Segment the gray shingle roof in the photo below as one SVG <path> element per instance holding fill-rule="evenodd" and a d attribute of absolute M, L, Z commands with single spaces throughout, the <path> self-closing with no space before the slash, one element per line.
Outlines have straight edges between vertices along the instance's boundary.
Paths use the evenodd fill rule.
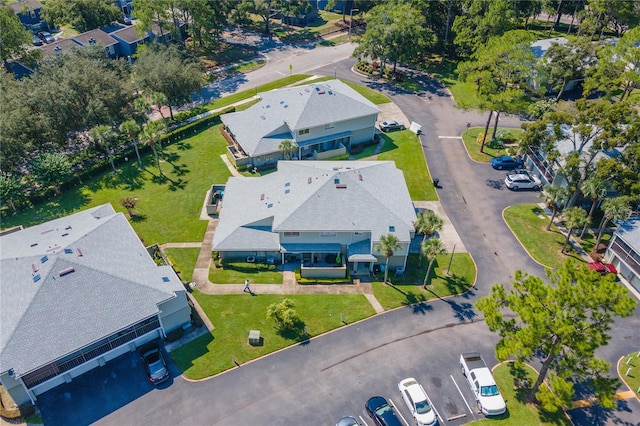
<path fill-rule="evenodd" d="M 249 237 L 247 228 L 264 227 L 260 232 L 273 238 L 276 233 L 288 231 L 332 232 L 351 231 L 371 232 L 374 242 L 389 231 L 389 226 L 395 226 L 395 233 L 401 241 L 408 242 L 414 229 L 413 223 L 416 219 L 415 211 L 401 170 L 397 169 L 394 163 L 389 161 L 279 161 L 277 172 L 258 178 L 232 177 L 227 183 L 219 223 L 214 236 L 214 250 L 256 250 L 254 239 Z M 336 187 L 336 179 L 345 188 Z"/>
<path fill-rule="evenodd" d="M 231 131 L 245 152 L 251 157 L 279 151 L 278 146 L 283 139 L 295 140 L 296 132 L 301 129 L 311 128 L 329 123 L 336 123 L 378 114 L 380 110 L 371 102 L 350 87 L 338 80 L 332 80 L 298 87 L 279 89 L 261 93 L 261 101 L 244 111 L 221 115 L 222 121 Z"/>
<path fill-rule="evenodd" d="M 158 313 L 158 304 L 175 297 L 175 291 L 185 290 L 170 266 L 157 267 L 124 216 L 107 204 L 0 237 L 0 372 L 13 368 L 17 374 L 23 374 L 142 320 Z M 59 272 L 72 267 L 73 272 L 63 276 Z M 41 279 L 34 281 L 34 275 L 39 275 Z M 169 277 L 166 283 L 162 277 Z"/>
<path fill-rule="evenodd" d="M 616 233 L 630 246 L 638 253 L 640 253 L 640 217 L 634 218 L 627 219 L 618 223 L 618 227 Z"/>

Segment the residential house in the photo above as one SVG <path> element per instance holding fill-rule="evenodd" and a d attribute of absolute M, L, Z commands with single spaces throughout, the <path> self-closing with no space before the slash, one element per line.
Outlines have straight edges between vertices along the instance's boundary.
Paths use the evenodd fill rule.
<path fill-rule="evenodd" d="M 295 148 L 292 158 L 317 160 L 335 157 L 343 154 L 354 145 L 372 141 L 375 134 L 375 124 L 380 110 L 372 103 L 349 86 L 338 80 L 333 80 L 301 86 L 281 89 L 260 93 L 260 101 L 246 110 L 222 115 L 221 119 L 225 126 L 221 130 L 228 142 L 228 156 L 237 167 L 265 167 L 275 165 L 278 160 L 285 158 L 279 147 L 283 140 L 291 140 Z"/>
<path fill-rule="evenodd" d="M 83 46 L 94 45 L 98 44 L 104 47 L 109 58 L 116 58 L 119 54 L 119 41 L 106 32 L 101 29 L 95 29 L 77 35 L 73 37 L 73 40 Z"/>
<path fill-rule="evenodd" d="M 300 262 L 302 277 L 324 276 L 345 277 L 348 266 L 353 273 L 373 271 L 375 264 L 385 265 L 386 259 L 378 248 L 381 236 L 394 233 L 402 247 L 395 251 L 389 262 L 389 266 L 404 271 L 411 241 L 415 234 L 416 213 L 402 172 L 390 161 L 279 161 L 276 172 L 260 177 L 231 177 L 224 188 L 218 226 L 214 235 L 213 249 L 224 260 L 232 259 L 265 260 L 269 263 Z"/>
<path fill-rule="evenodd" d="M 309 1 L 309 9 L 303 6 L 301 6 L 297 14 L 290 14 L 280 13 L 280 18 L 282 23 L 289 25 L 304 27 L 314 22 L 318 19 L 318 7 L 317 2 L 313 1 Z"/>
<path fill-rule="evenodd" d="M 534 55 L 538 60 L 545 61 L 544 57 L 551 46 L 555 44 L 564 45 L 568 43 L 568 38 L 560 37 L 538 40 L 531 44 L 531 48 Z M 536 90 L 538 90 L 542 87 L 548 86 L 548 81 L 541 77 L 539 73 L 534 69 L 530 82 L 531 86 Z M 563 91 L 571 91 L 575 89 L 578 84 L 582 82 L 584 78 L 568 81 Z"/>
<path fill-rule="evenodd" d="M 26 29 L 32 32 L 42 31 L 48 29 L 48 24 L 42 20 L 40 12 L 43 6 L 41 3 L 35 0 L 20 0 L 8 5 L 15 12 L 19 19 Z"/>
<path fill-rule="evenodd" d="M 620 222 L 614 234 L 605 254 L 604 259 L 609 263 L 613 264 L 621 276 L 625 278 L 636 290 L 640 292 L 640 217 L 635 217 Z"/>
<path fill-rule="evenodd" d="M 55 220 L 0 236 L 0 382 L 17 404 L 33 403 L 38 395 L 128 352 L 151 340 L 161 338 L 173 330 L 190 325 L 190 311 L 184 285 L 170 266 L 157 266 L 122 213 L 117 213 L 109 203 Z"/>
<path fill-rule="evenodd" d="M 151 39 L 150 35 L 147 33 L 139 34 L 135 26 L 112 25 L 105 29 L 108 34 L 118 41 L 120 55 L 124 57 L 131 58 L 136 52 L 139 45 L 148 43 Z"/>
<path fill-rule="evenodd" d="M 124 14 L 128 16 L 133 10 L 133 4 L 132 0 L 114 0 L 115 5 L 121 9 Z"/>
<path fill-rule="evenodd" d="M 49 57 L 62 54 L 62 53 L 67 52 L 74 48 L 78 48 L 81 47 L 81 44 L 73 39 L 59 39 L 54 42 L 49 44 L 45 44 L 38 48 L 42 53 L 43 57 Z"/>

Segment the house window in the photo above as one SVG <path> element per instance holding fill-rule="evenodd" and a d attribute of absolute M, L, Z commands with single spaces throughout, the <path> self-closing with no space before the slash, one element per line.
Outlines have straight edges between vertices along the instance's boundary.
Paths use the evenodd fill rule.
<path fill-rule="evenodd" d="M 36 14 L 35 10 L 30 10 L 29 12 L 29 16 L 32 18 L 36 18 Z"/>
<path fill-rule="evenodd" d="M 362 232 L 356 231 L 352 233 L 354 234 L 352 235 L 357 236 L 361 236 L 365 234 Z"/>
<path fill-rule="evenodd" d="M 300 135 L 304 135 L 309 133 L 309 129 L 308 128 L 306 129 L 302 129 L 298 131 L 299 136 Z"/>
<path fill-rule="evenodd" d="M 328 123 L 324 125 L 324 129 L 326 130 L 333 129 L 335 127 L 335 123 Z"/>
<path fill-rule="evenodd" d="M 296 231 L 294 232 L 284 232 L 284 236 L 287 237 L 299 237 L 300 235 L 300 233 Z"/>
<path fill-rule="evenodd" d="M 321 232 L 320 235 L 321 238 L 335 238 L 337 235 L 337 233 L 335 232 Z"/>

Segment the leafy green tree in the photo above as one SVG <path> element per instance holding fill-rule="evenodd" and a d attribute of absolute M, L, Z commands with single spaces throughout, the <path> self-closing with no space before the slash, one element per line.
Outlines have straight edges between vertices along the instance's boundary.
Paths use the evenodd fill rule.
<path fill-rule="evenodd" d="M 481 45 L 473 55 L 471 60 L 459 64 L 457 69 L 461 79 L 473 84 L 476 89 L 476 93 L 481 101 L 482 108 L 491 111 L 515 113 L 520 111 L 519 102 L 525 95 L 524 89 L 527 85 L 526 75 L 530 72 L 531 66 L 535 59 L 530 47 L 532 35 L 522 30 L 516 30 L 508 32 L 501 36 L 490 38 L 486 45 Z M 491 113 L 487 122 L 480 152 L 483 152 L 485 142 L 491 118 Z M 496 117 L 493 135 L 494 139 L 498 121 Z"/>
<path fill-rule="evenodd" d="M 142 144 L 147 145 L 151 148 L 155 158 L 160 175 L 164 176 L 161 168 L 159 156 L 157 150 L 158 144 L 161 149 L 161 139 L 163 134 L 166 130 L 166 125 L 161 121 L 154 121 L 156 122 L 151 122 L 144 125 L 140 134 L 139 135 L 139 139 Z"/>
<path fill-rule="evenodd" d="M 567 233 L 565 241 L 561 251 L 564 254 L 572 235 L 574 229 L 581 228 L 585 226 L 589 223 L 589 219 L 585 210 L 580 207 L 571 207 L 563 213 L 564 224 L 567 229 Z"/>
<path fill-rule="evenodd" d="M 619 99 L 623 100 L 628 98 L 632 91 L 640 86 L 640 49 L 636 48 L 640 40 L 640 27 L 635 27 L 626 32 L 614 45 L 607 45 L 602 49 L 598 51 L 598 60 L 596 65 L 586 69 L 586 76 L 583 88 L 585 96 L 603 90 L 609 98 L 622 89 Z"/>
<path fill-rule="evenodd" d="M 67 178 L 71 173 L 71 164 L 68 158 L 63 154 L 55 152 L 46 152 L 39 155 L 32 160 L 29 168 L 34 180 L 38 183 L 45 189 L 53 187 L 55 194 L 58 195 L 61 193 L 60 188 L 61 184 L 65 182 Z"/>
<path fill-rule="evenodd" d="M 425 257 L 428 262 L 428 267 L 424 279 L 423 284 L 423 288 L 427 288 L 428 281 L 433 264 L 436 259 L 438 255 L 445 253 L 445 249 L 444 245 L 439 237 L 434 237 L 422 242 L 421 247 L 421 257 Z"/>
<path fill-rule="evenodd" d="M 286 160 L 290 160 L 291 156 L 294 151 L 296 147 L 292 140 L 288 140 L 290 139 L 286 139 L 280 142 L 278 149 L 283 153 L 284 157 Z"/>
<path fill-rule="evenodd" d="M 455 17 L 452 28 L 455 35 L 454 44 L 458 47 L 459 51 L 462 56 L 469 56 L 484 44 L 488 42 L 491 37 L 499 36 L 510 30 L 514 29 L 517 23 L 516 14 L 512 2 L 505 0 L 496 0 L 492 1 L 478 0 L 465 0 L 462 7 L 466 12 Z"/>
<path fill-rule="evenodd" d="M 390 258 L 395 254 L 393 253 L 402 247 L 402 246 L 398 238 L 395 234 L 387 234 L 385 235 L 381 235 L 379 244 L 376 246 L 376 250 L 380 252 L 385 256 L 386 260 L 385 267 L 384 282 L 387 283 L 388 279 L 389 266 L 389 262 Z"/>
<path fill-rule="evenodd" d="M 409 62 L 428 45 L 432 45 L 434 38 L 433 33 L 425 27 L 424 16 L 408 3 L 382 3 L 371 10 L 367 19 L 367 28 L 365 32 L 360 38 L 360 44 L 354 51 L 353 56 L 360 58 L 367 57 L 380 60 L 380 73 L 383 74 L 387 62 L 393 63 L 393 71 L 395 72 L 398 61 Z"/>
<path fill-rule="evenodd" d="M 6 71 L 10 73 L 9 63 L 9 59 L 23 55 L 26 51 L 32 40 L 32 36 L 24 27 L 17 16 L 10 7 L 0 4 L 0 58 L 3 62 Z"/>
<path fill-rule="evenodd" d="M 548 224 L 546 228 L 547 232 L 551 230 L 551 226 L 556 216 L 560 209 L 560 207 L 567 199 L 569 195 L 568 190 L 563 186 L 555 184 L 545 185 L 544 190 L 540 195 L 544 203 L 552 209 L 552 215 Z"/>
<path fill-rule="evenodd" d="M 111 0 L 50 0 L 44 3 L 41 13 L 44 19 L 51 23 L 60 24 L 68 24 L 72 26 L 80 32 L 84 32 L 98 28 L 118 19 L 122 14 L 119 8 L 115 6 Z"/>
<path fill-rule="evenodd" d="M 423 234 L 423 239 L 421 244 L 421 248 L 423 247 L 428 238 L 434 234 L 442 229 L 443 225 L 443 219 L 430 209 L 426 211 L 418 214 L 416 222 L 413 223 L 417 233 Z M 418 268 L 420 268 L 423 256 L 421 255 L 419 258 Z"/>
<path fill-rule="evenodd" d="M 626 30 L 637 26 L 640 22 L 640 7 L 637 2 L 621 0 L 588 0 L 588 7 L 585 7 L 581 14 L 581 26 L 580 33 L 589 35 L 593 39 L 597 32 L 600 39 L 603 37 L 603 33 L 608 29 L 616 32 L 617 37 L 622 36 Z"/>
<path fill-rule="evenodd" d="M 91 137 L 97 145 L 103 147 L 109 159 L 112 168 L 114 172 L 117 172 L 114 162 L 113 154 L 111 148 L 111 144 L 115 138 L 116 134 L 110 126 L 104 125 L 100 125 L 91 129 L 89 133 Z"/>
<path fill-rule="evenodd" d="M 136 26 L 141 32 L 153 30 L 153 24 L 157 24 L 160 31 L 159 37 L 163 37 L 166 32 L 165 28 L 170 25 L 172 6 L 173 8 L 173 0 L 133 0 L 132 4 L 135 11 L 137 20 Z"/>
<path fill-rule="evenodd" d="M 165 46 L 155 44 L 141 53 L 140 57 L 134 65 L 134 79 L 138 87 L 145 92 L 150 93 L 159 92 L 166 96 L 172 120 L 173 118 L 173 108 L 191 101 L 191 95 L 202 88 L 204 80 L 204 68 L 199 62 L 187 57 L 174 46 Z"/>
<path fill-rule="evenodd" d="M 210 0 L 206 1 L 198 0 L 181 0 L 179 3 L 183 13 L 185 21 L 189 23 L 188 31 L 194 42 L 194 46 L 196 42 L 201 46 L 211 41 L 210 34 L 213 34 L 216 38 L 220 36 L 224 28 L 229 22 L 234 2 L 230 0 Z"/>
<path fill-rule="evenodd" d="M 636 302 L 624 287 L 619 285 L 612 276 L 602 276 L 583 265 L 578 266 L 575 260 L 569 258 L 558 270 L 547 269 L 549 284 L 543 279 L 516 270 L 510 291 L 501 284 L 493 285 L 490 295 L 480 298 L 475 306 L 481 311 L 490 330 L 498 333 L 501 337 L 496 347 L 496 356 L 501 362 L 514 356 L 518 362 L 528 362 L 537 357 L 541 357 L 542 364 L 537 378 L 528 395 L 529 400 L 539 399 L 548 410 L 564 405 L 570 407 L 574 393 L 570 379 L 585 384 L 594 391 L 602 406 L 611 408 L 615 405 L 613 397 L 617 388 L 617 380 L 608 377 L 609 364 L 595 356 L 595 351 L 610 340 L 609 332 L 616 317 L 626 317 L 632 315 Z M 551 392 L 540 386 L 549 372 L 553 373 L 550 380 Z"/>
<path fill-rule="evenodd" d="M 580 187 L 581 191 L 585 197 L 591 198 L 591 206 L 587 217 L 588 221 L 583 228 L 580 237 L 582 238 L 589 223 L 591 222 L 597 203 L 605 197 L 607 193 L 607 181 L 596 174 L 593 174 L 583 181 Z"/>
<path fill-rule="evenodd" d="M 590 40 L 583 38 L 572 38 L 566 44 L 553 43 L 547 51 L 542 59 L 541 68 L 542 74 L 546 75 L 549 84 L 553 90 L 557 92 L 556 101 L 560 99 L 568 83 L 584 76 L 585 69 L 595 66 L 596 60 L 596 47 Z"/>
<path fill-rule="evenodd" d="M 276 322 L 276 326 L 279 332 L 284 333 L 299 333 L 304 324 L 297 312 L 294 308 L 294 304 L 292 300 L 285 297 L 281 302 L 269 305 L 267 309 L 267 319 L 272 319 Z"/>
<path fill-rule="evenodd" d="M 124 122 L 120 124 L 119 129 L 122 134 L 126 135 L 128 139 L 132 141 L 135 151 L 138 162 L 140 168 L 144 167 L 143 166 L 139 152 L 137 136 L 141 133 L 141 128 L 135 120 L 131 119 Z"/>
<path fill-rule="evenodd" d="M 625 219 L 630 215 L 631 211 L 628 198 L 621 195 L 620 197 L 610 198 L 604 200 L 601 207 L 604 213 L 604 214 L 598 229 L 598 234 L 595 246 L 597 248 L 601 241 L 604 230 L 608 222 Z"/>
<path fill-rule="evenodd" d="M 22 182 L 21 178 L 10 175 L 4 173 L 0 173 L 0 205 L 5 203 L 9 205 L 13 211 L 14 214 L 17 213 L 15 202 L 23 197 L 24 186 Z"/>

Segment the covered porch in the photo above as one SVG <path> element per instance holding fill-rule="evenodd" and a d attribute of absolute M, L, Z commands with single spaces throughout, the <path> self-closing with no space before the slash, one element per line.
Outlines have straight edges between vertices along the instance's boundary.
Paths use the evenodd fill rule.
<path fill-rule="evenodd" d="M 348 260 L 351 270 L 351 275 L 367 275 L 373 271 L 374 265 L 378 263 L 378 259 L 373 255 L 371 253 L 371 240 L 367 239 L 356 243 L 350 244 L 347 249 L 348 253 Z"/>
<path fill-rule="evenodd" d="M 342 248 L 340 244 L 302 243 L 297 244 L 281 244 L 282 263 L 286 263 L 300 261 L 301 277 L 308 278 L 346 278 L 347 267 L 342 255 Z"/>

